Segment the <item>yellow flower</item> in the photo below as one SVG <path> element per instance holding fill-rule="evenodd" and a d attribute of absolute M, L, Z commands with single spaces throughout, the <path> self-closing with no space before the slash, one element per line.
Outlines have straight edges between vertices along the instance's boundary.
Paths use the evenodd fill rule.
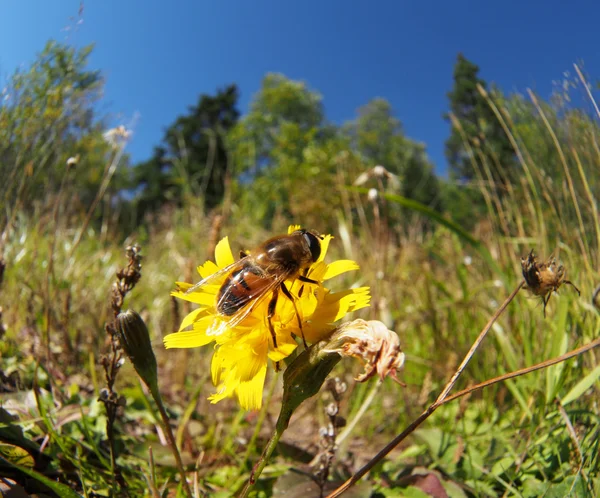
<path fill-rule="evenodd" d="M 235 396 L 244 409 L 259 409 L 262 402 L 262 395 L 268 360 L 279 362 L 291 354 L 298 345 L 295 338 L 303 334 L 307 343 L 314 343 L 326 337 L 335 327 L 335 323 L 352 311 L 368 306 L 370 300 L 369 287 L 352 288 L 341 292 L 332 292 L 322 283 L 345 272 L 359 269 L 358 264 L 349 260 L 340 260 L 327 264 L 324 260 L 332 236 L 326 234 L 321 241 L 321 253 L 319 259 L 309 267 L 306 276 L 318 284 L 306 283 L 294 278 L 284 281 L 294 298 L 302 326 L 301 332 L 293 303 L 281 294 L 271 320 L 276 335 L 276 348 L 273 342 L 267 319 L 270 297 L 260 300 L 244 318 L 233 326 L 229 326 L 227 318 L 219 314 L 216 308 L 217 294 L 228 273 L 186 294 L 193 284 L 177 282 L 178 290 L 171 295 L 200 305 L 184 318 L 178 332 L 167 335 L 164 339 L 165 348 L 187 348 L 203 346 L 215 341 L 215 348 L 211 368 L 213 382 L 218 391 L 208 398 L 215 403 L 225 398 Z M 203 280 L 235 262 L 226 236 L 215 248 L 215 263 L 209 261 L 197 268 Z M 287 233 L 291 233 L 299 227 L 291 226 Z"/>

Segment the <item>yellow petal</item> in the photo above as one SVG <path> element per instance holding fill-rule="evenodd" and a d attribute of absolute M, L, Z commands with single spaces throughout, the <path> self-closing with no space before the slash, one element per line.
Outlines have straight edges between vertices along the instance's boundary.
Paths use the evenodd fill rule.
<path fill-rule="evenodd" d="M 268 345 L 267 341 L 263 340 L 262 343 L 254 344 L 254 348 L 241 348 L 237 351 L 238 355 L 236 359 L 236 374 L 239 378 L 241 382 L 246 382 L 254 378 L 261 369 L 266 368 L 267 360 Z"/>
<path fill-rule="evenodd" d="M 207 278 L 218 271 L 220 269 L 219 268 L 214 262 L 210 261 L 206 261 L 205 263 L 197 267 L 198 272 L 202 278 L 203 279 Z"/>
<path fill-rule="evenodd" d="M 311 266 L 307 275 L 311 279 L 319 281 L 322 281 L 325 274 L 327 270 L 327 264 L 322 261 L 318 261 Z"/>
<path fill-rule="evenodd" d="M 247 410 L 259 410 L 262 404 L 262 396 L 266 374 L 266 362 L 263 367 L 259 370 L 253 378 L 244 382 L 240 382 L 238 386 L 234 389 L 241 407 Z"/>
<path fill-rule="evenodd" d="M 292 233 L 297 230 L 301 229 L 301 225 L 290 225 L 288 228 L 288 235 Z"/>
<path fill-rule="evenodd" d="M 322 325 L 317 328 L 313 327 L 306 327 L 304 331 L 305 338 L 308 343 L 312 344 L 321 340 L 327 337 L 336 328 L 332 325 Z"/>
<path fill-rule="evenodd" d="M 184 292 L 188 290 L 193 284 L 185 282 L 176 282 L 176 286 L 177 286 L 179 291 Z"/>
<path fill-rule="evenodd" d="M 234 258 L 229 244 L 228 237 L 224 237 L 217 245 L 215 248 L 215 257 L 216 263 L 219 268 L 224 268 L 234 263 Z"/>
<path fill-rule="evenodd" d="M 171 292 L 171 296 L 173 296 L 186 301 L 206 306 L 214 306 L 216 297 L 214 293 L 204 292 L 208 289 L 204 289 L 198 292 L 192 292 L 188 294 L 184 292 L 176 291 Z"/>
<path fill-rule="evenodd" d="M 329 235 L 325 235 L 323 239 L 322 241 L 321 239 L 321 253 L 319 258 L 318 261 L 323 261 L 327 252 L 329 244 L 333 236 Z"/>
<path fill-rule="evenodd" d="M 371 297 L 370 294 L 370 287 L 362 287 L 360 288 L 356 288 L 352 289 L 354 292 L 354 302 L 349 306 L 349 311 L 353 311 L 369 306 Z"/>
<path fill-rule="evenodd" d="M 278 346 L 277 349 L 270 349 L 268 355 L 269 359 L 275 362 L 280 361 L 292 354 L 298 345 L 292 337 L 290 333 L 285 334 L 278 334 L 277 337 Z"/>
<path fill-rule="evenodd" d="M 345 272 L 351 271 L 359 269 L 359 265 L 355 262 L 351 260 L 338 260 L 328 265 L 325 273 L 322 278 L 322 280 L 327 280 Z"/>
<path fill-rule="evenodd" d="M 179 331 L 182 331 L 189 327 L 192 323 L 198 319 L 201 314 L 201 313 L 205 311 L 206 310 L 202 308 L 198 308 L 187 315 L 186 316 L 183 320 L 180 326 Z"/>
<path fill-rule="evenodd" d="M 166 349 L 175 348 L 190 348 L 203 346 L 214 340 L 215 338 L 194 330 L 192 331 L 188 331 L 172 333 L 165 336 L 163 340 Z"/>

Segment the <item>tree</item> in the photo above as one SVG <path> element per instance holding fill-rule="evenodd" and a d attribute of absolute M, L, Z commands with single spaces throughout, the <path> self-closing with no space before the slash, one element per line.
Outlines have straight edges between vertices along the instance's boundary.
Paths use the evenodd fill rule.
<path fill-rule="evenodd" d="M 438 183 L 431 164 L 427 158 L 425 146 L 412 140 L 404 135 L 401 123 L 394 115 L 391 105 L 386 99 L 376 98 L 358 110 L 358 117 L 344 126 L 344 133 L 349 137 L 351 148 L 362 156 L 365 163 L 372 166 L 380 164 L 400 178 L 400 192 L 403 196 L 416 200 L 435 208 L 439 208 L 440 203 Z"/>
<path fill-rule="evenodd" d="M 299 191 L 309 191 L 306 181 L 317 168 L 304 158 L 308 150 L 322 145 L 336 134 L 325 124 L 320 94 L 310 90 L 303 82 L 293 81 L 280 74 L 266 74 L 260 89 L 251 102 L 250 111 L 238 124 L 230 135 L 235 166 L 239 178 L 238 201 L 254 213 L 255 217 L 268 226 L 278 217 L 292 218 L 294 214 L 291 197 L 300 195 Z M 251 182 L 252 189 L 243 188 Z"/>
<path fill-rule="evenodd" d="M 513 179 L 516 164 L 514 151 L 500 123 L 486 100 L 478 90 L 478 85 L 487 91 L 487 83 L 478 76 L 479 67 L 459 53 L 454 69 L 454 87 L 448 94 L 451 113 L 445 115 L 445 119 L 452 120 L 451 116 L 455 119 L 450 136 L 446 142 L 446 156 L 448 160 L 452 177 L 461 181 L 470 181 L 480 178 L 486 181 L 490 181 L 502 191 L 502 186 Z M 496 88 L 489 93 L 492 100 L 499 100 L 503 97 Z"/>
<path fill-rule="evenodd" d="M 110 157 L 111 147 L 103 138 L 104 123 L 96 117 L 95 106 L 102 94 L 103 82 L 100 72 L 86 68 L 93 46 L 87 46 L 79 50 L 50 40 L 28 69 L 15 73 L 2 93 L 0 104 L 0 175 L 5 179 L 0 186 L 0 197 L 9 207 L 30 209 L 36 203 L 52 197 L 58 191 L 67 171 L 66 164 L 69 157 L 79 157 L 78 165 L 71 174 L 70 181 L 79 199 L 86 205 L 90 203 L 100 183 L 106 162 Z"/>
<path fill-rule="evenodd" d="M 213 96 L 202 94 L 199 98 L 197 105 L 190 107 L 188 113 L 177 118 L 166 131 L 161 145 L 156 147 L 150 159 L 137 165 L 134 171 L 134 185 L 140 191 L 136 199 L 139 218 L 149 212 L 155 211 L 167 203 L 181 205 L 187 195 L 203 197 L 206 209 L 211 209 L 219 205 L 224 196 L 226 179 L 230 168 L 227 134 L 235 125 L 239 117 L 239 113 L 236 107 L 239 95 L 236 85 L 230 85 Z"/>

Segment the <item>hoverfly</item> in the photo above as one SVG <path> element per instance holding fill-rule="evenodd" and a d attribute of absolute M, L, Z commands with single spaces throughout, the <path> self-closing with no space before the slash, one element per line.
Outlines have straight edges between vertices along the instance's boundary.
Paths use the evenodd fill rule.
<path fill-rule="evenodd" d="M 306 346 L 300 316 L 293 296 L 285 284 L 286 279 L 296 279 L 313 285 L 319 283 L 301 274 L 320 258 L 322 237 L 312 231 L 301 229 L 290 234 L 272 237 L 248 253 L 241 253 L 241 259 L 202 280 L 187 290 L 186 295 L 206 285 L 215 284 L 225 276 L 216 296 L 215 308 L 220 318 L 231 328 L 238 324 L 251 313 L 260 302 L 270 294 L 267 317 L 268 324 L 275 348 L 277 348 L 276 334 L 271 320 L 275 313 L 280 290 L 293 304 L 304 344 Z"/>

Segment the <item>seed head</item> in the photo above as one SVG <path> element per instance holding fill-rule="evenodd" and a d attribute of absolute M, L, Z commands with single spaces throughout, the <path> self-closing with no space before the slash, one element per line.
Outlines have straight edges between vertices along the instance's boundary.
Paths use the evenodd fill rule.
<path fill-rule="evenodd" d="M 364 372 L 355 379 L 359 382 L 364 382 L 376 374 L 382 379 L 389 375 L 395 378 L 396 373 L 404 364 L 405 356 L 401 349 L 398 335 L 386 327 L 382 322 L 375 320 L 367 321 L 358 319 L 341 326 L 332 334 L 327 350 L 329 352 L 336 352 L 343 356 L 349 356 L 357 358 L 364 362 Z"/>
<path fill-rule="evenodd" d="M 541 297 L 544 305 L 544 317 L 546 306 L 553 291 L 557 292 L 561 285 L 566 284 L 571 285 L 580 296 L 580 291 L 573 283 L 566 279 L 566 271 L 563 265 L 558 264 L 555 257 L 552 256 L 544 262 L 539 262 L 532 249 L 528 256 L 521 258 L 522 273 L 526 283 L 526 289 L 535 295 Z"/>

